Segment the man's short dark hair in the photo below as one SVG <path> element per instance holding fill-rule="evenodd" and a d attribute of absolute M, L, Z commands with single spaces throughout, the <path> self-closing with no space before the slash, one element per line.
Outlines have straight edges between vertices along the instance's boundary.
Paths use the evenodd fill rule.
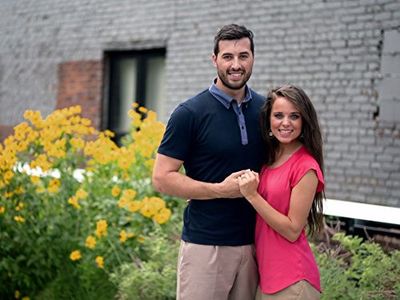
<path fill-rule="evenodd" d="M 254 44 L 253 39 L 254 35 L 252 31 L 243 26 L 235 24 L 230 24 L 224 26 L 219 30 L 214 39 L 214 53 L 216 57 L 219 52 L 219 41 L 224 40 L 238 40 L 244 38 L 249 38 L 250 42 L 250 46 L 252 54 L 254 55 Z"/>

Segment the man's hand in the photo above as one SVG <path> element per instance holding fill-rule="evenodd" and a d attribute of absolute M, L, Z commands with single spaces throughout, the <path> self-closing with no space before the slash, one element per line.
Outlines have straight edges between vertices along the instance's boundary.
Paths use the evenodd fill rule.
<path fill-rule="evenodd" d="M 239 198 L 243 197 L 240 191 L 238 181 L 239 176 L 240 176 L 246 172 L 247 171 L 243 170 L 241 171 L 235 172 L 230 175 L 224 179 L 225 180 L 217 184 L 218 188 L 219 197 L 222 198 Z"/>

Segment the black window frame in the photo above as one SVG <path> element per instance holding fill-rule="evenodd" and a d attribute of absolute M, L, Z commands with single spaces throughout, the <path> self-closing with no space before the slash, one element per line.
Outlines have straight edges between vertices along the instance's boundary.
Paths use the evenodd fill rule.
<path fill-rule="evenodd" d="M 136 86 L 136 94 L 132 100 L 136 102 L 141 106 L 146 106 L 146 81 L 148 69 L 148 60 L 152 58 L 159 57 L 166 58 L 166 48 L 152 48 L 154 49 L 134 50 L 113 50 L 104 52 L 104 90 L 105 100 L 103 103 L 102 128 L 103 130 L 107 129 L 112 131 L 116 134 L 114 140 L 118 142 L 128 132 L 116 132 L 115 128 L 118 121 L 117 119 L 121 114 L 121 98 L 119 93 L 120 89 L 120 83 L 119 74 L 117 68 L 118 62 L 123 59 L 132 58 L 137 59 Z"/>

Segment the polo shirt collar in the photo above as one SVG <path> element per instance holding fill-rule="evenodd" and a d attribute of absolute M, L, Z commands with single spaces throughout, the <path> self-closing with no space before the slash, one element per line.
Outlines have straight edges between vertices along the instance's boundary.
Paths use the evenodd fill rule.
<path fill-rule="evenodd" d="M 217 88 L 216 84 L 216 80 L 215 78 L 212 84 L 209 89 L 210 93 L 222 104 L 228 109 L 229 109 L 233 101 L 236 101 L 233 97 L 227 94 L 221 90 Z M 250 90 L 246 84 L 245 89 L 245 96 L 243 101 L 241 102 L 244 103 L 249 102 L 252 98 L 250 91 Z"/>

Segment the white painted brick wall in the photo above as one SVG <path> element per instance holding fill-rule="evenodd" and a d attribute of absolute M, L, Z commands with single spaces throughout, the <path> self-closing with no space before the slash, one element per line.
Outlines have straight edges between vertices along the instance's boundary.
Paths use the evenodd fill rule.
<path fill-rule="evenodd" d="M 382 31 L 400 28 L 400 2 L 396 0 L 353 0 L 331 1 L 303 0 L 201 0 L 18 0 L 1 0 L 0 5 L 0 124 L 11 125 L 21 121 L 24 109 L 39 109 L 46 115 L 54 109 L 57 90 L 57 65 L 62 62 L 77 60 L 101 60 L 104 50 L 148 47 L 164 45 L 167 49 L 167 92 L 166 115 L 161 116 L 164 121 L 178 103 L 209 86 L 215 74 L 210 58 L 214 33 L 224 24 L 233 22 L 246 25 L 255 32 L 256 60 L 250 85 L 264 95 L 267 89 L 275 85 L 290 82 L 303 87 L 309 93 L 317 108 L 325 137 L 327 197 L 337 199 L 400 206 L 400 122 L 384 123 L 374 119 L 378 104 L 378 86 L 380 82 Z"/>

